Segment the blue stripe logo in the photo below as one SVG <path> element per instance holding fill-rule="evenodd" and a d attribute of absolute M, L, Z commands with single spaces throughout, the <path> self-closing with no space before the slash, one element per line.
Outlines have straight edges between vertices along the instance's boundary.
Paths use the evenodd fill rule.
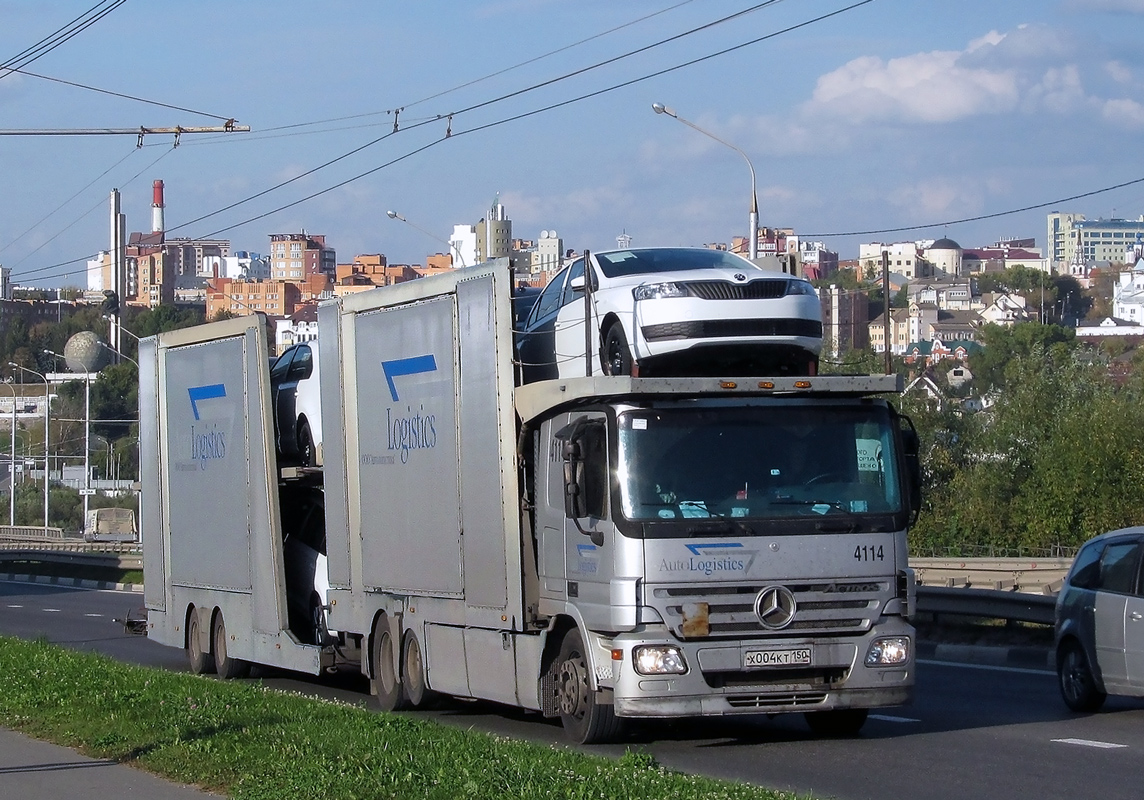
<path fill-rule="evenodd" d="M 438 369 L 433 354 L 428 354 L 420 356 L 381 362 L 381 366 L 394 402 L 398 402 L 400 398 L 393 378 L 411 375 L 434 372 Z"/>
<path fill-rule="evenodd" d="M 199 420 L 200 418 L 198 403 L 205 400 L 221 398 L 226 397 L 226 392 L 224 384 L 217 384 L 207 385 L 188 388 L 191 405 L 195 420 Z"/>

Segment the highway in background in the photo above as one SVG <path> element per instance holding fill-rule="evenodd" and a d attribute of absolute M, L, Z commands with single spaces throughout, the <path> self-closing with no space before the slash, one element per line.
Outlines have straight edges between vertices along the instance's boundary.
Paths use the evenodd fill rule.
<path fill-rule="evenodd" d="M 1045 670 L 990 668 L 966 664 L 923 662 L 919 667 L 916 704 L 874 715 L 856 740 L 815 740 L 798 715 L 643 724 L 623 744 L 585 749 L 616 756 L 631 748 L 647 751 L 667 767 L 845 800 L 884 800 L 888 797 L 964 800 L 968 798 L 1030 799 L 1099 797 L 1103 800 L 1137 800 L 1142 792 L 1139 765 L 1144 755 L 1144 701 L 1111 698 L 1102 713 L 1086 716 L 1071 715 L 1060 700 L 1053 675 Z M 119 620 L 141 607 L 141 594 L 0 582 L 0 634 L 46 639 L 70 647 L 104 653 L 120 660 L 186 672 L 184 653 L 125 632 Z M 534 714 L 487 703 L 452 702 L 425 714 L 443 722 L 546 743 L 564 744 L 561 727 Z M 260 675 L 271 686 L 365 704 L 369 701 L 365 680 L 351 671 L 319 679 L 275 671 Z"/>

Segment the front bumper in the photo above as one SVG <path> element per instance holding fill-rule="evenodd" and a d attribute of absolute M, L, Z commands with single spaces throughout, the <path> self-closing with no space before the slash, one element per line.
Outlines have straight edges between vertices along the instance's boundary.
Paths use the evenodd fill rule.
<path fill-rule="evenodd" d="M 622 717 L 673 717 L 796 712 L 852 708 L 877 708 L 911 703 L 915 678 L 915 651 L 903 665 L 868 667 L 862 662 L 872 641 L 889 636 L 909 636 L 912 652 L 916 643 L 913 628 L 903 620 L 889 619 L 861 637 L 800 638 L 733 641 L 679 641 L 667 634 L 650 631 L 622 634 L 611 641 L 613 650 L 623 652 L 623 659 L 612 661 L 615 712 Z M 635 673 L 632 649 L 643 644 L 671 644 L 680 648 L 689 667 L 684 675 L 645 676 Z M 745 654 L 751 650 L 810 647 L 810 666 L 744 668 Z"/>

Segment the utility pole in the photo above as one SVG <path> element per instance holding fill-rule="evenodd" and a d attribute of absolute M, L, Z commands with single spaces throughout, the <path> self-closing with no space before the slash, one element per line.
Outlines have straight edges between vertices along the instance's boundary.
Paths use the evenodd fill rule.
<path fill-rule="evenodd" d="M 891 346 L 891 332 L 892 326 L 891 317 L 888 250 L 882 249 L 882 272 L 884 323 L 884 371 L 888 376 L 892 371 Z"/>

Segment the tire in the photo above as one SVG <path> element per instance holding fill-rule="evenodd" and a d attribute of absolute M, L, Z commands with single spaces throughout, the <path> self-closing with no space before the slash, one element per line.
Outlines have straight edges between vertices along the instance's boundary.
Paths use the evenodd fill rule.
<path fill-rule="evenodd" d="M 826 711 L 806 712 L 804 716 L 809 727 L 816 736 L 832 738 L 845 738 L 857 736 L 868 717 L 868 709 L 836 709 Z"/>
<path fill-rule="evenodd" d="M 402 682 L 410 708 L 417 709 L 426 707 L 434 698 L 434 692 L 428 688 L 426 670 L 418 639 L 412 630 L 405 633 L 403 639 Z"/>
<path fill-rule="evenodd" d="M 622 720 L 615 716 L 613 705 L 598 704 L 595 693 L 590 687 L 588 662 L 581 634 L 574 629 L 565 634 L 555 666 L 556 674 L 556 696 L 557 706 L 566 735 L 574 742 L 580 744 L 598 744 L 614 741 L 622 732 Z"/>
<path fill-rule="evenodd" d="M 214 671 L 214 664 L 209 651 L 203 651 L 201 643 L 199 615 L 197 609 L 191 609 L 186 626 L 186 649 L 191 673 L 197 675 L 207 674 Z"/>
<path fill-rule="evenodd" d="M 608 329 L 604 337 L 603 348 L 603 372 L 608 375 L 630 376 L 632 371 L 632 355 L 621 323 L 615 322 Z"/>
<path fill-rule="evenodd" d="M 307 421 L 303 421 L 299 427 L 297 438 L 298 455 L 301 465 L 305 467 L 311 467 L 316 466 L 316 452 L 310 427 Z"/>
<path fill-rule="evenodd" d="M 1107 697 L 1106 693 L 1098 689 L 1096 680 L 1087 658 L 1078 642 L 1070 640 L 1062 644 L 1058 654 L 1057 663 L 1058 683 L 1064 703 L 1073 711 L 1080 713 L 1090 713 L 1099 710 Z"/>
<path fill-rule="evenodd" d="M 372 638 L 373 676 L 371 680 L 371 690 L 376 697 L 379 708 L 383 711 L 397 711 L 409 709 L 410 705 L 401 676 L 394 673 L 394 642 L 390 630 L 387 615 L 382 613 L 375 624 Z"/>
<path fill-rule="evenodd" d="M 251 664 L 245 660 L 229 657 L 227 650 L 227 634 L 221 611 L 215 615 L 212 625 L 212 647 L 215 670 L 221 678 L 228 680 L 248 676 Z"/>

